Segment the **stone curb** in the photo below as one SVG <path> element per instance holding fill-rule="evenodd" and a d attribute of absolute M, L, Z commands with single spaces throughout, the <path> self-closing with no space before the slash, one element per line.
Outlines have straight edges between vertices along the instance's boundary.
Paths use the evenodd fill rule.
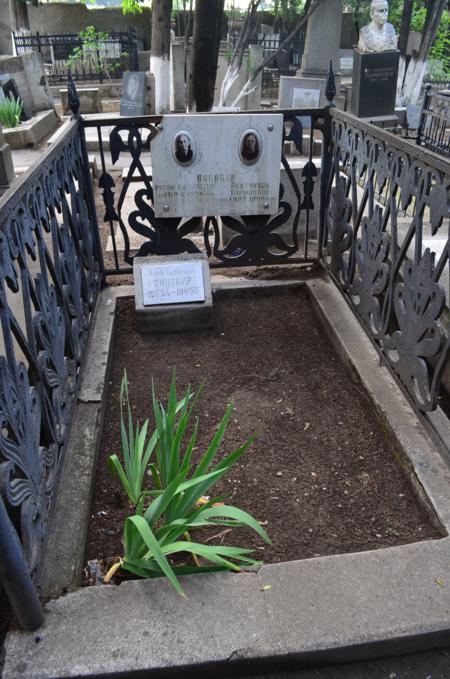
<path fill-rule="evenodd" d="M 235 575 L 226 573 L 186 576 L 182 581 L 189 599 L 181 599 L 165 581 L 132 581 L 120 585 L 79 589 L 46 605 L 44 626 L 36 633 L 12 631 L 7 635 L 4 679 L 86 677 L 180 676 L 233 676 L 306 667 L 317 663 L 354 661 L 383 655 L 415 652 L 447 645 L 450 628 L 450 582 L 447 577 L 450 560 L 450 537 L 391 548 L 263 566 L 258 572 Z M 381 417 L 392 426 L 393 446 L 405 446 L 409 456 L 408 471 L 428 508 L 431 504 L 444 527 L 450 526 L 449 470 L 385 367 L 381 367 L 375 351 L 335 286 L 318 279 L 306 283 L 317 312 L 329 330 L 342 358 L 356 371 Z M 82 377 L 79 394 L 80 418 L 88 412 L 88 430 L 99 432 L 100 400 L 107 378 L 106 340 Z M 112 314 L 117 298 L 133 294 L 133 287 L 126 289 L 103 290 L 95 319 L 102 324 Z M 71 547 L 62 542 L 58 559 L 71 557 Z M 82 523 L 73 511 L 70 526 Z M 95 324 L 89 341 L 99 341 Z M 79 440 L 79 450 L 87 449 L 89 442 Z M 284 288 L 294 287 L 291 281 L 282 282 Z M 274 281 L 258 287 L 267 291 Z M 74 567 L 69 573 L 74 583 Z"/>

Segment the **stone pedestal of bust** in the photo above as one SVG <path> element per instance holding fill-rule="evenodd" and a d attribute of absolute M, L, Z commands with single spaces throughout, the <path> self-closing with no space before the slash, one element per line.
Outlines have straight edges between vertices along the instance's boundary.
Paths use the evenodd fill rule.
<path fill-rule="evenodd" d="M 357 49 L 354 53 L 351 111 L 355 116 L 363 118 L 376 118 L 384 116 L 393 116 L 395 107 L 396 93 L 399 59 L 399 51 L 387 51 L 372 53 L 365 53 Z"/>

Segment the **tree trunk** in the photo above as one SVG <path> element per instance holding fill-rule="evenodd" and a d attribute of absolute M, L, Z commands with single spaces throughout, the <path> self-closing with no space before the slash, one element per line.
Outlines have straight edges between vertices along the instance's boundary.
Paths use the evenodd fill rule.
<path fill-rule="evenodd" d="M 10 0 L 9 4 L 10 8 L 11 30 L 15 32 L 25 30 L 29 30 L 30 28 L 27 4 L 25 1 L 15 0 Z"/>
<path fill-rule="evenodd" d="M 401 93 L 401 105 L 416 104 L 419 97 L 425 70 L 427 57 L 430 49 L 436 36 L 442 14 L 447 7 L 448 0 L 429 0 L 427 8 L 427 13 L 420 47 L 418 52 L 414 52 L 405 71 Z"/>
<path fill-rule="evenodd" d="M 192 53 L 192 85 L 190 89 L 190 95 L 189 109 L 199 111 L 210 111 L 213 105 L 215 84 L 220 43 L 221 28 L 224 4 L 224 0 L 197 0 L 195 5 Z"/>
<path fill-rule="evenodd" d="M 155 77 L 155 114 L 166 113 L 170 110 L 170 24 L 172 5 L 172 0 L 153 0 L 152 17 L 152 33 L 151 50 L 150 69 Z"/>

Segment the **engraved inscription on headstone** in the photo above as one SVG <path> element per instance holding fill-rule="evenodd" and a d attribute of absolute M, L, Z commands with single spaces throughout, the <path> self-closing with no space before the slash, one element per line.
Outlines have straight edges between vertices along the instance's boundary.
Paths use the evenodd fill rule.
<path fill-rule="evenodd" d="M 144 306 L 187 303 L 192 302 L 205 302 L 205 296 L 202 267 L 202 261 L 191 261 L 189 262 L 176 262 L 165 264 L 149 264 L 143 265 L 141 270 L 143 291 L 143 302 Z"/>
<path fill-rule="evenodd" d="M 144 115 L 145 111 L 145 73 L 136 71 L 128 71 L 123 74 L 122 94 L 120 106 L 120 115 L 125 116 Z"/>
<path fill-rule="evenodd" d="M 353 57 L 341 57 L 340 60 L 340 67 L 341 71 L 352 71 L 353 67 L 354 60 Z"/>
<path fill-rule="evenodd" d="M 191 116 L 165 116 L 162 122 L 162 129 L 151 143 L 155 216 L 164 217 L 276 214 L 278 209 L 283 118 L 280 114 L 244 115 L 210 115 Z"/>
<path fill-rule="evenodd" d="M 388 116 L 394 114 L 399 58 L 399 52 L 388 51 L 375 53 L 363 53 L 358 50 L 354 50 L 354 61 L 352 95 L 352 113 L 359 117 L 367 117 Z"/>

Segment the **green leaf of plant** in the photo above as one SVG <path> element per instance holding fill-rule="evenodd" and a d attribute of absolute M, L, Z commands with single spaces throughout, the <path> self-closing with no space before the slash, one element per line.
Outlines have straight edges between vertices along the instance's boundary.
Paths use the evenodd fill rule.
<path fill-rule="evenodd" d="M 170 565 L 162 551 L 155 537 L 148 524 L 142 516 L 134 516 L 126 519 L 126 523 L 132 523 L 133 525 L 139 533 L 143 541 L 157 563 L 161 570 L 177 592 L 183 596 L 185 596 L 184 592 L 175 575 Z"/>
<path fill-rule="evenodd" d="M 221 505 L 223 506 L 209 508 L 200 512 L 198 516 L 202 519 L 205 520 L 211 519 L 215 517 L 228 517 L 234 519 L 240 523 L 248 526 L 258 533 L 264 541 L 270 544 L 270 540 L 266 532 L 258 522 L 248 513 L 238 508 L 228 505 Z"/>

